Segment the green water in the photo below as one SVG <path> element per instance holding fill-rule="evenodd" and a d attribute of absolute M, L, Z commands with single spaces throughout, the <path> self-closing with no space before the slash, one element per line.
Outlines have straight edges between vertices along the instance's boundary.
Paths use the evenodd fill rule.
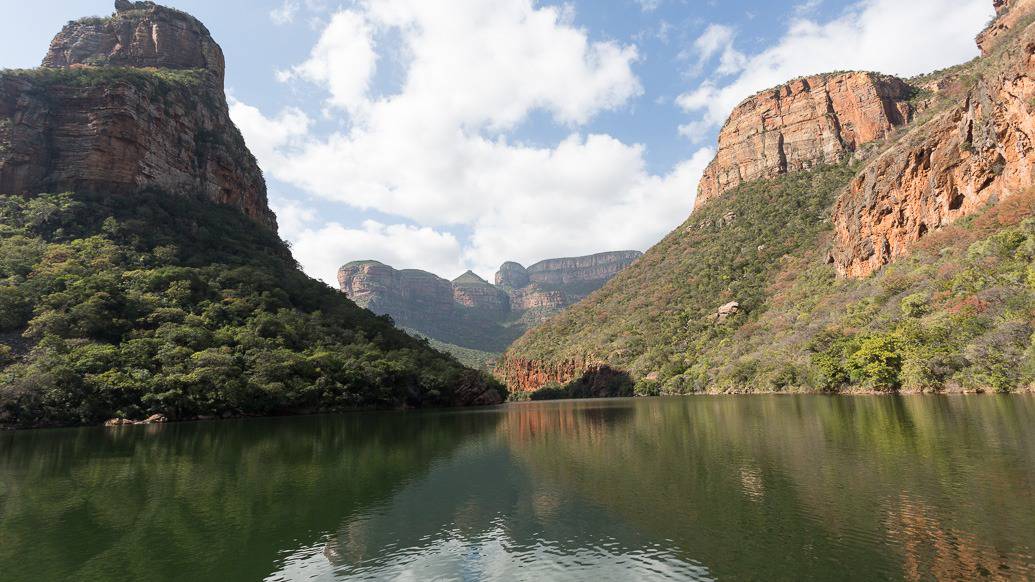
<path fill-rule="evenodd" d="M 388 413 L 0 434 L 0 580 L 531 580 L 729 579 L 734 580 L 1035 579 L 1035 397 L 780 397 L 752 396 L 530 403 L 485 410 Z"/>

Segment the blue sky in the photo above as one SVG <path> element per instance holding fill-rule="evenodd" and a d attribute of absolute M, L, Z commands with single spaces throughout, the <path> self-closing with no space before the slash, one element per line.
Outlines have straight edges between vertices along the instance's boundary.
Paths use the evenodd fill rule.
<path fill-rule="evenodd" d="M 423 268 L 451 278 L 470 268 L 488 278 L 505 259 L 523 262 L 625 248 L 644 250 L 687 218 L 701 170 L 711 158 L 718 130 L 732 106 L 748 95 L 802 74 L 860 68 L 908 76 L 962 62 L 977 55 L 972 39 L 992 15 L 991 0 L 796 0 L 580 0 L 565 2 L 522 0 L 167 0 L 205 22 L 226 53 L 232 114 L 264 169 L 283 233 L 306 271 L 331 283 L 337 266 L 349 260 L 375 258 L 401 268 Z M 69 19 L 112 12 L 108 0 L 49 0 L 46 5 L 0 0 L 5 18 L 0 24 L 0 67 L 36 66 L 52 36 Z"/>

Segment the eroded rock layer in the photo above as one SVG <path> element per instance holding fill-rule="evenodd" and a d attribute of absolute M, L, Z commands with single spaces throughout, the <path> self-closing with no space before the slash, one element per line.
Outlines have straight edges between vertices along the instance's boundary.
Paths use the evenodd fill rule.
<path fill-rule="evenodd" d="M 133 194 L 147 189 L 178 195 L 200 195 L 219 203 L 235 206 L 254 219 L 275 229 L 277 220 L 268 207 L 266 188 L 262 173 L 230 117 L 223 89 L 223 55 L 201 22 L 184 13 L 149 3 L 120 3 L 120 10 L 111 18 L 81 20 L 69 24 L 56 37 L 41 69 L 0 72 L 0 192 L 22 194 L 70 190 Z"/>
<path fill-rule="evenodd" d="M 521 333 L 585 297 L 642 255 L 636 251 L 624 251 L 587 256 L 544 261 L 527 268 L 513 262 L 502 264 L 493 285 L 469 271 L 451 282 L 424 271 L 411 270 L 401 271 L 375 261 L 356 261 L 343 266 L 338 273 L 339 288 L 358 304 L 380 314 L 388 314 L 399 324 L 441 341 L 463 347 L 487 351 L 501 351 Z"/>
<path fill-rule="evenodd" d="M 745 182 L 813 168 L 818 165 L 843 160 L 864 144 L 884 138 L 895 128 L 908 122 L 913 114 L 908 100 L 916 91 L 902 79 L 864 72 L 851 72 L 807 77 L 758 94 L 744 101 L 732 113 L 720 133 L 716 157 L 706 169 L 699 186 L 695 208 Z"/>
<path fill-rule="evenodd" d="M 995 53 L 969 66 L 967 81 L 931 121 L 919 126 L 872 162 L 854 179 L 832 213 L 837 237 L 830 258 L 841 276 L 865 276 L 909 251 L 909 245 L 931 232 L 978 210 L 989 203 L 1005 199 L 1032 186 L 1035 164 L 1035 28 L 1014 29 L 1017 23 L 1030 21 L 1032 2 L 1016 2 L 997 6 L 1001 15 L 987 30 L 1001 30 Z M 986 42 L 982 49 L 989 50 L 986 34 L 978 38 Z"/>

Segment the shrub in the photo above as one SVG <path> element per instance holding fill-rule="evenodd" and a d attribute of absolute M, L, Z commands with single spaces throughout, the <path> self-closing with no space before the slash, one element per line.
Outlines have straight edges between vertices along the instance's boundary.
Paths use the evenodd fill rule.
<path fill-rule="evenodd" d="M 857 350 L 848 357 L 847 364 L 847 371 L 853 383 L 878 390 L 887 391 L 897 389 L 901 384 L 900 375 L 902 364 L 902 357 L 898 340 L 894 337 L 889 335 L 873 335 L 862 340 Z"/>
<path fill-rule="evenodd" d="M 926 293 L 915 293 L 905 297 L 901 303 L 901 309 L 903 316 L 911 318 L 920 318 L 929 313 L 929 301 Z"/>

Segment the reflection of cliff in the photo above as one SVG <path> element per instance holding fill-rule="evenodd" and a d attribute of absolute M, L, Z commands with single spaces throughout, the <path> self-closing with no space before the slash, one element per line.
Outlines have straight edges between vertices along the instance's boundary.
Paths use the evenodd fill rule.
<path fill-rule="evenodd" d="M 315 541 L 353 514 L 392 496 L 400 487 L 424 474 L 436 461 L 453 455 L 460 444 L 493 434 L 500 417 L 491 414 L 369 413 L 355 415 L 168 425 L 110 430 L 57 431 L 0 434 L 0 578 L 7 580 L 262 580 L 273 570 L 284 549 L 304 540 Z M 26 560 L 25 556 L 48 556 L 54 559 Z"/>
<path fill-rule="evenodd" d="M 1014 571 L 1013 564 L 1031 562 L 1032 556 L 1003 555 L 992 546 L 977 540 L 975 536 L 965 532 L 946 528 L 928 504 L 904 496 L 897 500 L 896 508 L 888 512 L 886 526 L 889 536 L 899 544 L 904 557 L 903 578 L 912 581 L 929 580 L 1019 579 L 1023 572 Z"/>
<path fill-rule="evenodd" d="M 584 499 L 609 509 L 615 520 L 669 541 L 721 577 L 763 572 L 773 579 L 831 579 L 853 570 L 859 578 L 898 578 L 918 568 L 927 579 L 967 579 L 982 567 L 994 572 L 1003 565 L 1022 578 L 1035 575 L 1035 533 L 1028 528 L 1033 470 L 1024 447 L 1035 440 L 1035 429 L 1023 423 L 1035 413 L 1033 400 L 907 398 L 903 399 L 731 398 L 638 401 L 633 417 L 594 429 L 567 411 L 555 419 L 526 419 L 500 426 L 521 436 L 508 439 L 515 457 L 527 465 L 534 481 L 577 491 Z M 928 500 L 921 519 L 909 499 Z M 1001 454 L 975 458 L 974 450 L 1001 450 Z M 543 438 L 561 426 L 567 438 Z"/>

